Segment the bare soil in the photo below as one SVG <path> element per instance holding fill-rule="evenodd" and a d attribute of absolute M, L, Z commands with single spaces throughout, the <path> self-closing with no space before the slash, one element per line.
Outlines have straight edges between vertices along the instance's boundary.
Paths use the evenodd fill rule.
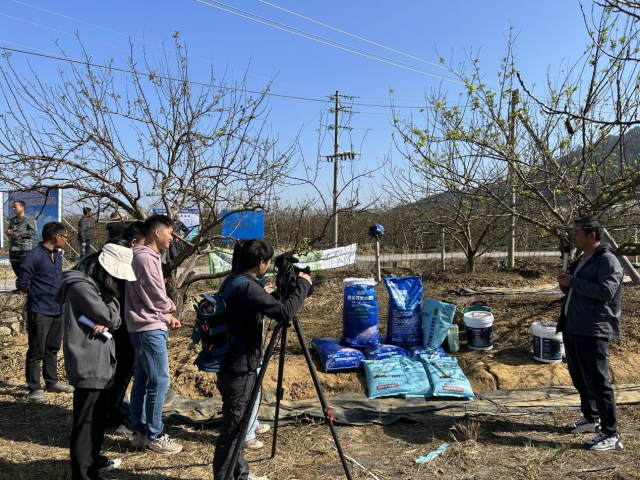
<path fill-rule="evenodd" d="M 580 446 L 591 437 L 563 433 L 560 427 L 576 417 L 577 412 L 561 409 L 551 414 L 512 416 L 486 416 L 434 423 L 399 422 L 391 426 L 339 427 L 339 433 L 345 452 L 382 479 L 481 478 L 640 478 L 640 405 L 619 406 L 619 422 L 625 450 L 618 452 L 591 453 Z M 68 445 L 71 422 L 71 395 L 51 394 L 50 405 L 35 405 L 24 402 L 24 357 L 27 347 L 26 334 L 0 338 L 0 479 L 69 479 Z M 475 300 L 489 300 L 494 310 L 495 349 L 487 352 L 468 351 L 463 334 L 458 359 L 476 391 L 571 384 L 564 364 L 542 364 L 533 360 L 529 326 L 535 321 L 556 319 L 560 307 L 561 295 L 496 295 Z M 325 479 L 344 478 L 338 456 L 330 447 L 331 434 L 323 422 L 304 421 L 280 429 L 277 457 L 269 459 L 269 448 L 247 453 L 253 472 L 275 479 Z M 121 479 L 189 479 L 212 478 L 210 465 L 217 430 L 172 424 L 168 432 L 186 446 L 184 452 L 171 458 L 131 450 L 127 439 L 109 434 L 104 448 L 108 456 L 123 458 L 123 466 L 107 477 Z M 553 283 L 559 264 L 530 262 L 513 272 L 502 272 L 494 261 L 479 264 L 478 273 L 466 274 L 462 264 L 452 264 L 447 272 L 438 272 L 432 262 L 386 271 L 385 275 L 423 275 L 425 296 L 455 302 L 460 307 L 473 297 L 457 297 L 448 291 L 455 287 L 493 286 L 509 288 Z M 340 336 L 342 331 L 342 279 L 349 276 L 370 276 L 369 270 L 350 268 L 315 275 L 316 294 L 308 300 L 299 314 L 307 341 L 316 336 Z M 623 297 L 623 340 L 611 343 L 611 375 L 614 383 L 640 383 L 640 289 L 625 287 Z M 196 354 L 189 341 L 189 326 L 193 319 L 185 315 L 183 331 L 170 335 L 169 348 L 173 390 L 191 398 L 216 396 L 215 375 L 199 373 L 192 363 Z M 292 401 L 316 396 L 303 356 L 291 329 L 284 375 L 285 398 Z M 324 374 L 314 352 L 314 359 L 326 395 L 365 389 L 362 373 Z M 443 455 L 428 465 L 418 466 L 413 461 L 444 443 L 451 445 Z M 388 297 L 384 285 L 378 285 L 381 335 L 385 330 Z M 277 356 L 267 370 L 264 387 L 267 391 L 275 388 Z M 373 478 L 356 468 L 353 478 Z M 270 432 L 261 438 L 267 445 L 272 439 Z M 64 379 L 63 360 L 59 372 Z"/>

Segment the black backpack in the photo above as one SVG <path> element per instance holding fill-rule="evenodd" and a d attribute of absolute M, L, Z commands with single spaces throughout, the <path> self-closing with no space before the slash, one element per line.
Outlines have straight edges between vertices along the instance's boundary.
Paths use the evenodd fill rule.
<path fill-rule="evenodd" d="M 202 294 L 203 299 L 195 306 L 197 317 L 191 337 L 194 344 L 202 343 L 202 349 L 194 363 L 202 371 L 216 373 L 220 371 L 221 366 L 225 359 L 235 338 L 229 334 L 226 310 L 226 301 L 232 292 L 241 284 L 251 281 L 247 276 L 239 275 L 229 282 L 229 277 L 224 281 L 219 290 L 214 296 Z"/>

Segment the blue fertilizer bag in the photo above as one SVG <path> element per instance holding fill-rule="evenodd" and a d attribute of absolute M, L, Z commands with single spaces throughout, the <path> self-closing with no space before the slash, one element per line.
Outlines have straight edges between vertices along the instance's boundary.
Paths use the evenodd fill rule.
<path fill-rule="evenodd" d="M 386 343 L 394 345 L 405 346 L 420 345 L 423 339 L 422 332 L 421 301 L 423 292 L 422 277 L 417 276 L 409 277 L 384 277 L 383 279 L 389 294 L 388 317 Z"/>
<path fill-rule="evenodd" d="M 356 349 L 340 346 L 337 339 L 333 338 L 313 338 L 311 342 L 313 346 L 320 356 L 321 362 L 326 372 L 336 371 L 360 368 L 362 360 L 365 360 L 363 353 Z"/>
<path fill-rule="evenodd" d="M 446 352 L 440 347 L 433 349 L 427 349 L 422 346 L 413 346 L 409 348 L 410 355 L 414 358 L 419 358 L 421 355 L 427 358 L 438 358 L 447 357 Z"/>
<path fill-rule="evenodd" d="M 377 294 L 375 288 L 375 280 L 371 278 L 346 278 L 344 282 L 343 335 L 339 344 L 350 347 L 361 348 L 379 345 L 378 312 Z"/>
<path fill-rule="evenodd" d="M 474 395 L 472 388 L 467 378 L 459 366 L 455 357 L 433 358 L 427 358 L 424 356 L 419 356 L 427 372 L 432 388 L 429 396 L 438 397 L 460 397 L 473 399 Z"/>
<path fill-rule="evenodd" d="M 364 360 L 362 363 L 364 367 L 367 381 L 369 399 L 388 396 L 403 395 L 407 397 L 425 397 L 432 389 L 425 368 L 420 360 L 404 356 L 393 356 L 383 360 Z"/>
<path fill-rule="evenodd" d="M 452 323 L 455 315 L 456 305 L 451 303 L 439 301 L 431 299 L 424 299 L 422 313 L 423 339 L 423 346 L 428 349 L 434 349 L 440 347 L 447 336 L 449 327 Z"/>
<path fill-rule="evenodd" d="M 364 352 L 366 359 L 373 360 L 381 360 L 396 355 L 406 356 L 410 356 L 408 351 L 398 346 L 392 345 L 380 345 L 373 347 L 369 347 L 364 350 Z"/>

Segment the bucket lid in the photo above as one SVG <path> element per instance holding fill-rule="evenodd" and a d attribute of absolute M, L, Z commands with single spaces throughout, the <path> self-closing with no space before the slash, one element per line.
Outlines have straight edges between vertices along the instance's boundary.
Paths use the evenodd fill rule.
<path fill-rule="evenodd" d="M 464 318 L 476 319 L 479 320 L 488 320 L 489 318 L 493 319 L 493 315 L 491 312 L 481 311 L 470 311 L 464 313 Z"/>
<path fill-rule="evenodd" d="M 530 326 L 531 330 L 540 330 L 544 331 L 546 330 L 555 332 L 557 327 L 557 322 L 549 321 L 544 321 L 542 322 L 535 322 Z"/>

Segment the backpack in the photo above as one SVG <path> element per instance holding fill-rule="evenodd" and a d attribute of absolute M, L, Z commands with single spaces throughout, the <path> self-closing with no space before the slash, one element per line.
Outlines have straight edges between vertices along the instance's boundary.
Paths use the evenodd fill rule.
<path fill-rule="evenodd" d="M 243 275 L 235 277 L 230 283 L 226 278 L 217 294 L 213 296 L 206 294 L 202 294 L 202 300 L 194 307 L 197 315 L 191 338 L 194 344 L 202 343 L 202 349 L 194 363 L 200 371 L 215 373 L 219 372 L 232 344 L 235 340 L 234 336 L 229 335 L 226 310 L 226 301 L 232 292 L 241 284 L 251 281 L 248 277 Z"/>

